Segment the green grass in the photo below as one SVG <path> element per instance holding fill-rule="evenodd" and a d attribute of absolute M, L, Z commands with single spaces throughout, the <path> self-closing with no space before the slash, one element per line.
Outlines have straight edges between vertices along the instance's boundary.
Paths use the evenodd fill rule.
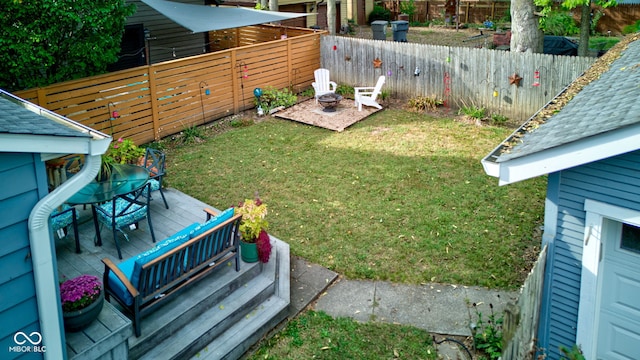
<path fill-rule="evenodd" d="M 290 244 L 292 253 L 351 278 L 384 280 L 407 283 L 439 282 L 513 289 L 521 285 L 527 264 L 523 258 L 526 248 L 540 244 L 532 235 L 542 220 L 546 179 L 538 178 L 502 187 L 482 170 L 480 160 L 512 131 L 499 127 L 479 127 L 398 110 L 384 110 L 340 133 L 277 119 L 272 119 L 212 136 L 202 143 L 179 147 L 168 152 L 168 184 L 217 208 L 226 208 L 258 193 L 269 206 L 270 233 Z"/>
<path fill-rule="evenodd" d="M 393 325 L 375 322 L 359 323 L 350 319 L 341 318 L 335 319 L 321 312 L 308 311 L 302 314 L 287 324 L 286 328 L 264 343 L 249 359 L 334 359 L 338 360 L 347 359 L 377 360 L 382 359 L 436 359 L 436 351 L 432 345 L 432 340 L 428 332 L 413 327 Z"/>
<path fill-rule="evenodd" d="M 621 40 L 617 37 L 597 36 L 590 36 L 589 39 L 589 49 L 607 50 L 611 48 Z"/>

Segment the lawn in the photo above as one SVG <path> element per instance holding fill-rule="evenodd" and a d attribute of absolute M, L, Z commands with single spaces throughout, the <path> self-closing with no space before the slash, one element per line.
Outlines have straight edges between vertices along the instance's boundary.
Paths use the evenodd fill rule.
<path fill-rule="evenodd" d="M 384 280 L 407 283 L 439 282 L 513 289 L 519 287 L 530 264 L 526 260 L 539 241 L 534 235 L 542 221 L 546 181 L 543 177 L 502 187 L 483 171 L 480 160 L 511 133 L 512 129 L 488 126 L 479 127 L 445 118 L 435 118 L 401 110 L 388 109 L 372 116 L 341 133 L 272 118 L 249 126 L 235 128 L 207 137 L 204 142 L 168 150 L 168 184 L 217 208 L 225 208 L 258 194 L 269 207 L 270 233 L 290 244 L 292 253 L 337 272 L 349 278 Z"/>

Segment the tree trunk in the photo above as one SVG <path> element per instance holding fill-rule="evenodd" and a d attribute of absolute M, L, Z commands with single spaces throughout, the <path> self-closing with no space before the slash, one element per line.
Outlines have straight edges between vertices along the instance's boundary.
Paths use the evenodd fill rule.
<path fill-rule="evenodd" d="M 589 42 L 590 29 L 591 19 L 591 11 L 590 4 L 585 4 L 581 6 L 581 17 L 580 34 L 580 38 L 578 50 L 578 56 L 588 56 Z"/>
<path fill-rule="evenodd" d="M 330 35 L 335 35 L 336 31 L 336 0 L 328 0 L 327 5 L 327 22 L 328 30 Z"/>
<path fill-rule="evenodd" d="M 532 0 L 512 0 L 511 4 L 512 32 L 510 46 L 511 52 L 524 52 L 529 51 L 540 54 L 543 50 L 543 35 L 538 26 L 539 22 L 538 18 L 534 13 L 536 8 Z"/>
<path fill-rule="evenodd" d="M 272 11 L 278 11 L 279 9 L 279 7 L 278 0 L 269 0 L 269 10 Z"/>
<path fill-rule="evenodd" d="M 267 0 L 261 0 L 260 2 L 262 10 L 263 9 L 267 9 L 268 7 L 268 5 L 269 1 Z"/>

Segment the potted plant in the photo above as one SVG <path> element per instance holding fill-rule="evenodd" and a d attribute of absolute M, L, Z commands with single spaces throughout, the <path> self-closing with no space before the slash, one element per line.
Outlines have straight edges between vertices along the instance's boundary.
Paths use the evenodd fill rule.
<path fill-rule="evenodd" d="M 61 283 L 60 288 L 60 292 L 63 314 L 64 326 L 67 331 L 79 331 L 85 328 L 94 320 L 95 320 L 101 311 L 104 303 L 104 294 L 102 288 L 102 284 L 97 276 L 89 275 L 82 275 L 75 278 L 67 280 Z"/>
<path fill-rule="evenodd" d="M 108 179 L 114 169 L 117 171 L 117 165 L 122 164 L 137 164 L 144 155 L 146 150 L 137 146 L 132 140 L 120 138 L 119 139 L 111 143 L 108 150 L 102 157 L 102 163 L 100 172 L 97 179 L 99 181 Z"/>
<path fill-rule="evenodd" d="M 267 214 L 267 205 L 261 201 L 257 196 L 255 200 L 247 199 L 235 208 L 234 213 L 243 215 L 239 227 L 241 239 L 240 244 L 241 257 L 244 262 L 255 262 L 259 260 L 264 263 L 268 262 L 271 251 L 271 245 L 268 233 L 267 234 L 268 223 L 265 218 Z"/>

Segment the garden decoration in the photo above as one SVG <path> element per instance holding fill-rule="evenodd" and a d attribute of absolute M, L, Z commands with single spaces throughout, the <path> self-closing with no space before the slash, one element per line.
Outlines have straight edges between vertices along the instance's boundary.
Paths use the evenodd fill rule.
<path fill-rule="evenodd" d="M 269 236 L 267 232 L 268 223 L 265 218 L 267 214 L 267 205 L 261 201 L 257 196 L 255 200 L 247 199 L 238 205 L 234 210 L 234 214 L 242 214 L 242 220 L 240 221 L 239 230 L 241 238 L 240 243 L 240 255 L 243 261 L 248 262 L 256 262 L 259 260 L 264 263 L 268 262 L 271 251 L 271 245 Z"/>
<path fill-rule="evenodd" d="M 113 102 L 109 102 L 107 106 L 108 110 L 109 121 L 111 130 L 111 135 L 113 135 L 113 120 L 120 118 L 120 115 L 118 111 L 116 110 L 115 109 L 115 105 Z M 114 110 L 111 109 L 113 106 Z"/>
<path fill-rule="evenodd" d="M 64 324 L 66 330 L 72 332 L 81 330 L 85 328 L 95 320 L 101 311 L 104 303 L 104 294 L 102 290 L 102 284 L 97 276 L 89 275 L 82 275 L 77 277 L 63 282 L 60 286 L 60 292 Z"/>
<path fill-rule="evenodd" d="M 264 112 L 261 106 L 261 104 L 260 99 L 263 93 L 261 88 L 255 88 L 253 92 L 253 93 L 256 98 L 256 103 L 258 104 L 257 111 L 258 115 L 260 116 L 264 115 Z"/>
<path fill-rule="evenodd" d="M 514 75 L 509 76 L 509 84 L 512 85 L 516 84 L 516 87 L 519 87 L 522 79 L 517 73 L 512 74 Z"/>
<path fill-rule="evenodd" d="M 414 71 L 414 77 L 418 77 L 419 76 L 421 72 L 420 68 L 416 66 L 415 70 Z"/>
<path fill-rule="evenodd" d="M 394 66 L 393 66 L 394 64 L 396 68 L 401 71 L 404 70 L 404 66 L 398 66 L 397 63 L 393 62 L 389 65 L 387 72 L 387 77 L 389 77 L 393 76 L 393 70 Z"/>
<path fill-rule="evenodd" d="M 202 89 L 206 87 L 205 94 L 206 96 L 210 95 L 210 91 L 208 87 L 208 83 L 204 80 L 199 83 L 200 94 L 201 108 L 202 112 L 203 124 L 206 122 L 205 117 L 204 103 L 202 93 Z"/>
<path fill-rule="evenodd" d="M 381 68 L 382 64 L 383 63 L 381 59 L 377 58 L 376 57 L 373 61 L 373 67 L 376 68 Z"/>
<path fill-rule="evenodd" d="M 540 73 L 538 69 L 537 68 L 534 72 L 534 81 L 532 85 L 532 86 L 536 87 L 540 86 L 540 82 L 539 81 L 540 77 Z"/>

